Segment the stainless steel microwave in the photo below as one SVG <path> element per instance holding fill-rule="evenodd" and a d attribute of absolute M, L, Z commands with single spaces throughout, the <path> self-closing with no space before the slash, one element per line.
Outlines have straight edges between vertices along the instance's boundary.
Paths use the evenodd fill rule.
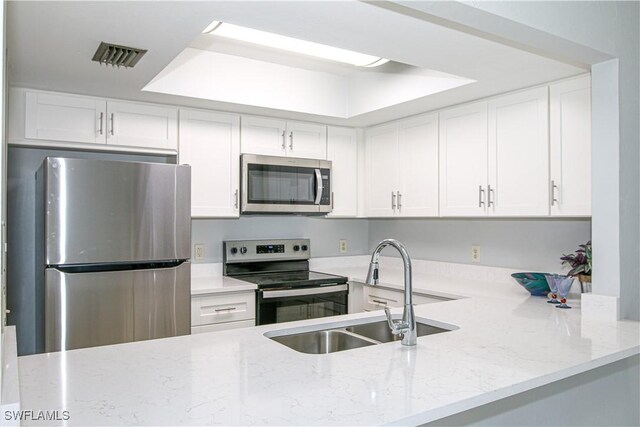
<path fill-rule="evenodd" d="M 332 208 L 331 173 L 331 161 L 273 156 L 242 154 L 241 159 L 241 213 L 248 214 L 281 213 L 306 214 L 325 214 L 331 212 Z"/>

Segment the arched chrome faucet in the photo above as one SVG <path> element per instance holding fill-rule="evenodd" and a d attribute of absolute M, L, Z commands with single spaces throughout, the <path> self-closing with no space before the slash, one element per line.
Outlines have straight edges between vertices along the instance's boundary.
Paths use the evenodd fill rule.
<path fill-rule="evenodd" d="M 380 253 L 385 247 L 390 246 L 394 247 L 400 254 L 402 258 L 404 266 L 404 307 L 403 316 L 401 321 L 393 321 L 389 308 L 385 307 L 385 312 L 391 332 L 396 335 L 403 335 L 401 343 L 408 346 L 414 346 L 417 342 L 417 329 L 412 300 L 412 281 L 411 262 L 410 257 L 403 244 L 394 239 L 385 239 L 380 242 L 375 249 L 372 255 L 368 273 L 366 283 L 370 285 L 377 285 L 379 273 L 379 257 Z"/>

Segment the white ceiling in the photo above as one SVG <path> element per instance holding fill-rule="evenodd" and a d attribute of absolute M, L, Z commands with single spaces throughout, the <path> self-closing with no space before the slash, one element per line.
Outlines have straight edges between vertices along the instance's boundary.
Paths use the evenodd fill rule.
<path fill-rule="evenodd" d="M 123 2 L 8 2 L 7 41 L 10 85 L 64 91 L 117 98 L 168 103 L 198 107 L 362 126 L 368 125 L 582 73 L 584 69 L 369 4 L 353 0 L 335 1 Z M 193 41 L 212 20 L 219 20 L 387 58 L 401 63 L 469 78 L 478 82 L 346 119 L 274 109 L 147 92 L 141 90 Z M 90 61 L 100 41 L 148 49 L 147 54 L 134 69 L 111 69 Z"/>

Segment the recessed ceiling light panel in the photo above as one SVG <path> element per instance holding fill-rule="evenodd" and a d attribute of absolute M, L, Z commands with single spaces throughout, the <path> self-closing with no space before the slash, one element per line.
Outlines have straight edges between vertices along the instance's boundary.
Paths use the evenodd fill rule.
<path fill-rule="evenodd" d="M 362 67 L 373 67 L 381 65 L 389 61 L 383 58 L 303 40 L 231 24 L 218 21 L 213 21 L 202 33 L 233 39 L 264 46 L 312 56 L 324 59 L 341 62 Z"/>

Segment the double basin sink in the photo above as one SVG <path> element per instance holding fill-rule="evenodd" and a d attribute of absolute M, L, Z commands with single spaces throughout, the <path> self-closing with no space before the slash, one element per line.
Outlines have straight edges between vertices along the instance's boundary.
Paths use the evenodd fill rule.
<path fill-rule="evenodd" d="M 402 335 L 392 335 L 386 320 L 375 319 L 368 322 L 339 327 L 325 325 L 324 329 L 298 333 L 279 334 L 284 331 L 275 331 L 264 334 L 269 338 L 296 351 L 309 354 L 325 354 L 402 340 Z M 417 325 L 417 337 L 447 332 L 458 328 L 448 325 L 449 329 L 429 324 L 418 320 Z"/>

